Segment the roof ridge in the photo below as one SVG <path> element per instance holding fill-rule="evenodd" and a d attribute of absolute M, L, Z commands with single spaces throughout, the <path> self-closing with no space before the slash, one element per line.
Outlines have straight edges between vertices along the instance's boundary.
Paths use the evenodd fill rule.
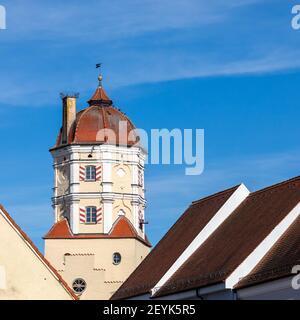
<path fill-rule="evenodd" d="M 174 227 L 183 220 L 189 209 L 195 204 L 197 204 L 203 201 L 203 202 L 207 200 L 212 199 L 215 197 L 219 196 L 228 192 L 238 189 L 238 188 L 241 184 L 224 190 L 208 196 L 201 199 L 195 201 L 185 209 L 183 214 L 173 223 L 169 229 L 165 234 L 159 241 L 156 245 L 155 248 L 165 239 L 173 227 Z"/>
<path fill-rule="evenodd" d="M 215 197 L 217 197 L 223 194 L 236 189 L 244 183 L 241 183 L 239 184 L 227 189 L 211 194 L 213 195 L 206 196 L 203 198 L 201 198 L 197 200 L 192 201 L 192 204 L 189 206 L 203 202 L 207 200 L 209 200 Z"/>
<path fill-rule="evenodd" d="M 300 176 L 296 176 L 296 177 L 291 178 L 287 180 L 282 181 L 274 184 L 270 186 L 268 186 L 253 192 L 251 192 L 249 196 L 254 196 L 258 194 L 262 193 L 269 190 L 275 189 L 281 187 L 282 187 L 293 182 L 300 182 Z"/>

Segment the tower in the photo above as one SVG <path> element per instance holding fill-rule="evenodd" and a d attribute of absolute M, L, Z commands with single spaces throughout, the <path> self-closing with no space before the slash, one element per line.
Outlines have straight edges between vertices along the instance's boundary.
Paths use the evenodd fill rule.
<path fill-rule="evenodd" d="M 144 166 L 146 153 L 139 143 L 139 137 L 133 124 L 127 116 L 114 106 L 112 101 L 105 92 L 102 86 L 100 77 L 98 86 L 86 109 L 76 112 L 76 96 L 62 95 L 63 109 L 63 123 L 55 146 L 50 150 L 54 163 L 54 194 L 52 200 L 54 212 L 54 225 L 45 236 L 45 256 L 53 264 L 64 279 L 82 299 L 108 299 L 134 270 L 150 251 L 150 245 L 145 234 L 144 211 L 146 203 L 144 193 Z"/>

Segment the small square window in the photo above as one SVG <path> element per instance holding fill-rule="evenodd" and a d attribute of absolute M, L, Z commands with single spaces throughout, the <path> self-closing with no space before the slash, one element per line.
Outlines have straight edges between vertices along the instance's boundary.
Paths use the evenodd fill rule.
<path fill-rule="evenodd" d="M 96 181 L 96 167 L 94 166 L 86 166 L 86 181 Z"/>
<path fill-rule="evenodd" d="M 87 207 L 86 210 L 86 223 L 91 224 L 95 224 L 96 222 L 96 207 Z"/>

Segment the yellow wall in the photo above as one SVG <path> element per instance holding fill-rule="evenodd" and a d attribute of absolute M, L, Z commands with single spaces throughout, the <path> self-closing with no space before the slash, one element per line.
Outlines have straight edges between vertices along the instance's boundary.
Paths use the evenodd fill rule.
<path fill-rule="evenodd" d="M 55 266 L 70 286 L 75 278 L 83 278 L 87 283 L 87 290 L 82 294 L 81 299 L 109 299 L 112 294 L 127 278 L 134 270 L 150 251 L 151 249 L 136 239 L 48 239 L 45 242 L 45 255 L 49 260 L 54 262 Z M 112 256 L 114 252 L 119 252 L 123 258 L 119 265 L 112 264 Z M 71 255 L 65 256 L 66 253 Z"/>
<path fill-rule="evenodd" d="M 71 230 L 75 230 L 74 234 L 107 234 L 121 213 L 129 220 L 136 229 L 137 233 L 144 239 L 145 235 L 138 226 L 138 214 L 140 210 L 143 217 L 145 203 L 143 185 L 138 183 L 138 172 L 144 173 L 144 155 L 141 150 L 111 146 L 94 146 L 90 152 L 88 146 L 77 146 L 53 152 L 54 164 L 56 171 L 56 197 L 54 201 L 56 216 L 59 221 L 63 212 L 70 222 Z M 87 289 L 82 295 L 82 299 L 108 299 L 111 295 L 134 270 L 149 252 L 149 248 L 136 239 L 49 239 L 45 243 L 45 255 L 53 263 L 70 285 L 77 278 L 83 278 L 87 283 Z M 94 206 L 102 209 L 102 222 L 97 224 L 87 224 L 79 223 L 78 218 L 79 210 L 88 206 Z M 102 165 L 102 175 L 101 180 L 96 182 L 80 181 L 78 172 L 80 165 L 84 166 L 93 165 Z M 64 179 L 59 176 L 59 169 L 65 153 L 65 163 L 70 166 L 68 179 Z M 114 252 L 119 252 L 122 256 L 122 263 L 116 267 L 112 262 L 112 256 Z M 66 187 L 58 186 L 59 181 L 69 180 L 71 197 Z M 71 218 L 67 213 L 71 212 Z M 63 193 L 64 188 L 67 192 Z"/>
<path fill-rule="evenodd" d="M 131 193 L 132 191 L 132 171 L 130 165 L 120 163 L 118 164 L 113 165 L 112 170 L 113 191 L 113 192 L 120 193 Z M 119 171 L 124 172 L 124 176 L 118 174 Z"/>
<path fill-rule="evenodd" d="M 23 240 L 19 234 L 15 231 L 4 217 L 0 213 L 0 271 L 0 299 L 8 299 L 42 300 L 61 299 L 71 299 L 70 295 L 55 277 L 32 250 Z"/>
<path fill-rule="evenodd" d="M 130 200 L 126 200 L 116 199 L 113 204 L 113 221 L 116 221 L 118 218 L 120 213 L 124 212 L 125 213 L 125 217 L 131 221 L 132 222 L 133 222 L 132 207 L 131 202 Z M 119 211 L 123 210 L 122 211 L 122 212 Z"/>

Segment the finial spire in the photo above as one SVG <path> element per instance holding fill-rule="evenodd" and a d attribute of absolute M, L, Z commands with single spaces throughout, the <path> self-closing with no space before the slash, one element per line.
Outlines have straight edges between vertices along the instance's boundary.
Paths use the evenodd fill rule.
<path fill-rule="evenodd" d="M 99 80 L 99 85 L 100 89 L 102 87 L 102 83 L 103 77 L 101 73 L 101 71 L 102 63 L 97 63 L 96 66 L 97 70 L 98 68 L 100 69 L 99 71 L 98 82 Z"/>
<path fill-rule="evenodd" d="M 108 97 L 104 90 L 102 86 L 102 80 L 103 78 L 101 73 L 101 69 L 102 63 L 97 63 L 96 66 L 97 69 L 100 68 L 99 77 L 98 75 L 99 84 L 94 94 L 90 100 L 88 100 L 88 102 L 90 106 L 94 105 L 99 106 L 110 106 L 113 104 L 112 100 Z"/>

